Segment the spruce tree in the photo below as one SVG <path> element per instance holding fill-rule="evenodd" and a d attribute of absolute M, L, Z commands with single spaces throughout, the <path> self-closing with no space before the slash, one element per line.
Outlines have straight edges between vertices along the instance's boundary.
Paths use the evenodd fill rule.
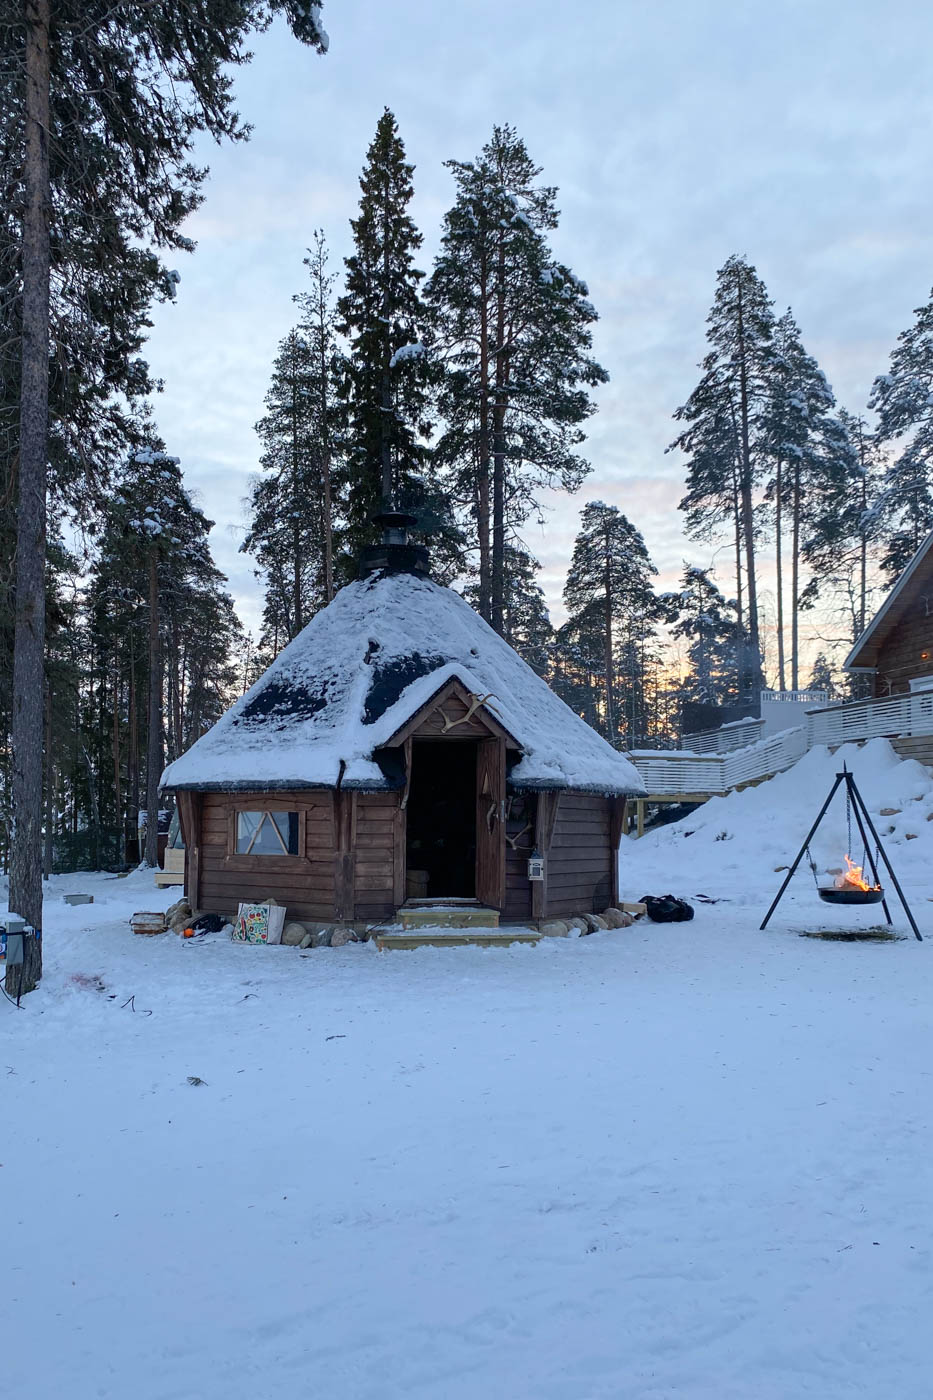
<path fill-rule="evenodd" d="M 889 371 L 875 379 L 869 406 L 878 413 L 878 441 L 887 445 L 897 442 L 899 449 L 888 470 L 884 481 L 886 522 L 888 537 L 883 566 L 891 579 L 901 572 L 933 525 L 933 291 L 927 303 L 915 311 L 914 325 L 899 335 L 897 344 L 891 355 Z"/>
<path fill-rule="evenodd" d="M 418 511 L 425 495 L 426 440 L 430 432 L 429 411 L 430 360 L 426 343 L 426 314 L 419 288 L 424 275 L 413 261 L 423 240 L 408 211 L 413 193 L 413 166 L 408 163 L 394 115 L 386 108 L 378 123 L 360 180 L 361 197 L 358 216 L 351 221 L 355 251 L 346 260 L 345 292 L 337 304 L 339 328 L 350 344 L 343 365 L 342 396 L 346 407 L 347 544 L 352 554 L 371 539 L 370 515 L 392 504 Z"/>
<path fill-rule="evenodd" d="M 473 542 L 478 555 L 478 607 L 500 633 L 506 628 L 507 550 L 513 535 L 538 507 L 538 492 L 547 485 L 575 491 L 590 468 L 578 450 L 585 436 L 581 426 L 595 409 L 589 390 L 609 377 L 592 356 L 591 326 L 597 318 L 584 283 L 552 254 L 547 238 L 558 225 L 555 188 L 540 183 L 541 172 L 512 126 L 495 126 L 491 139 L 474 162 L 448 161 L 456 183 L 455 203 L 445 217 L 442 244 L 427 290 L 446 373 L 438 405 L 445 425 L 435 455 L 447 467 L 452 495 L 473 519 Z"/>
<path fill-rule="evenodd" d="M 707 520 L 733 513 L 737 558 L 737 590 L 743 564 L 745 579 L 744 627 L 748 639 L 743 665 L 743 693 L 751 700 L 763 684 L 756 568 L 755 494 L 764 473 L 765 419 L 772 365 L 773 305 L 757 272 L 746 259 L 733 254 L 718 272 L 715 297 L 707 322 L 707 339 L 711 348 L 702 363 L 702 378 L 685 404 L 675 412 L 675 418 L 687 424 L 672 444 L 687 455 L 688 509 L 704 512 Z"/>
<path fill-rule="evenodd" d="M 583 639 L 601 638 L 602 730 L 612 744 L 618 741 L 624 716 L 630 739 L 643 731 L 644 685 L 647 658 L 646 645 L 653 635 L 664 611 L 651 582 L 657 572 L 649 557 L 642 535 L 617 508 L 596 500 L 585 504 L 564 591 L 564 599 L 573 627 Z"/>
<path fill-rule="evenodd" d="M 735 604 L 725 598 L 710 575 L 710 571 L 685 562 L 680 591 L 671 598 L 673 621 L 671 636 L 686 639 L 690 670 L 682 686 L 682 699 L 718 706 L 735 705 L 739 693 L 738 670 L 738 628 Z"/>
<path fill-rule="evenodd" d="M 812 665 L 808 685 L 808 689 L 826 692 L 827 699 L 832 700 L 840 697 L 833 670 L 825 653 L 821 651 L 815 658 Z"/>

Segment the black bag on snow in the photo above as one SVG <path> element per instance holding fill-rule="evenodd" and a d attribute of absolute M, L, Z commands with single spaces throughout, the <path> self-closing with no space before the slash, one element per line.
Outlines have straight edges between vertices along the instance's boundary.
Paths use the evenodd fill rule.
<path fill-rule="evenodd" d="M 669 894 L 664 896 L 643 895 L 641 900 L 646 906 L 647 917 L 651 920 L 657 922 L 676 922 L 689 921 L 694 918 L 694 908 L 688 903 Z"/>

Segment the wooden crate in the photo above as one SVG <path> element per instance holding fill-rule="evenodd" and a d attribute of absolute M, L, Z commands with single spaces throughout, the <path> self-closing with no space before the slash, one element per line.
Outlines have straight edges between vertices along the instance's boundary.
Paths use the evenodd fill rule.
<path fill-rule="evenodd" d="M 149 936 L 165 933 L 166 929 L 165 915 L 161 912 L 155 911 L 137 911 L 131 916 L 130 926 L 134 934 Z"/>

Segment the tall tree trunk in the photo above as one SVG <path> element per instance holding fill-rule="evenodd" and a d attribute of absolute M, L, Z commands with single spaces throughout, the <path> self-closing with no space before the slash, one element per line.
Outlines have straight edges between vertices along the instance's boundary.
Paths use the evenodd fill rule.
<path fill-rule="evenodd" d="M 492 609 L 492 575 L 490 509 L 490 404 L 489 305 L 489 272 L 485 238 L 483 238 L 479 277 L 480 334 L 479 394 L 479 451 L 477 493 L 477 527 L 479 547 L 479 611 L 486 621 L 491 621 Z"/>
<path fill-rule="evenodd" d="M 139 731 L 136 677 L 136 664 L 131 636 L 129 664 L 128 723 L 127 752 L 127 777 L 132 824 L 136 834 L 137 846 L 136 859 L 140 861 L 142 854 L 138 847 L 140 796 Z"/>
<path fill-rule="evenodd" d="M 746 567 L 749 661 L 749 670 L 752 690 L 757 694 L 761 687 L 761 654 L 755 564 L 755 552 L 750 439 L 748 384 L 748 354 L 746 346 L 741 283 L 738 285 L 738 322 L 739 354 L 741 454 L 740 492 Z"/>
<path fill-rule="evenodd" d="M 330 602 L 335 595 L 334 582 L 333 537 L 333 501 L 331 467 L 330 419 L 326 334 L 327 328 L 324 286 L 319 286 L 319 340 L 320 362 L 319 369 L 320 391 L 321 479 L 322 506 L 323 577 L 325 604 Z"/>
<path fill-rule="evenodd" d="M 507 358 L 504 351 L 505 337 L 505 256 L 504 239 L 500 234 L 499 241 L 496 293 L 495 399 L 493 411 L 493 502 L 491 578 L 491 625 L 501 636 L 504 632 L 505 554 L 505 487 L 506 453 L 505 431 Z"/>
<path fill-rule="evenodd" d="M 737 461 L 733 461 L 732 494 L 736 587 L 736 597 L 737 633 L 735 662 L 736 670 L 735 676 L 737 692 L 736 699 L 741 703 L 746 691 L 746 668 L 747 638 L 745 628 L 744 593 L 743 588 L 741 518 Z"/>
<path fill-rule="evenodd" d="M 791 598 L 792 617 L 791 622 L 791 689 L 797 691 L 799 682 L 799 549 L 801 496 L 800 467 L 796 458 L 793 471 L 792 502 L 792 565 Z"/>
<path fill-rule="evenodd" d="M 38 931 L 42 922 L 42 845 L 45 613 L 45 565 L 46 561 L 50 287 L 49 62 L 50 0 L 25 0 L 25 203 L 22 233 L 22 347 L 16 559 L 16 585 L 11 740 L 13 755 L 12 807 L 14 828 L 9 893 L 10 906 Z M 7 990 L 14 995 L 34 989 L 42 974 L 41 939 L 27 938 L 24 964 L 7 970 Z"/>
<path fill-rule="evenodd" d="M 386 168 L 384 186 L 383 259 L 382 323 L 384 332 L 381 393 L 382 409 L 380 419 L 381 509 L 385 510 L 395 503 L 391 442 L 389 429 L 393 408 L 391 359 L 392 351 L 390 336 L 391 330 L 391 309 L 389 293 L 390 269 L 390 258 L 389 233 L 391 216 L 390 207 L 390 182 L 388 169 Z"/>
<path fill-rule="evenodd" d="M 858 630 L 854 640 L 858 640 L 866 628 L 867 595 L 867 570 L 868 538 L 865 522 L 868 503 L 867 477 L 865 468 L 864 439 L 860 423 L 859 430 L 859 460 L 861 469 L 860 520 L 860 571 L 858 617 Z"/>
<path fill-rule="evenodd" d="M 303 628 L 303 612 L 301 586 L 301 524 L 299 511 L 299 431 L 297 393 L 297 385 L 293 376 L 292 383 L 292 428 L 291 435 L 292 457 L 292 474 L 291 493 L 293 562 L 292 581 L 292 612 L 293 622 L 292 637 L 296 636 Z"/>
<path fill-rule="evenodd" d="M 780 455 L 777 460 L 776 483 L 775 535 L 776 587 L 777 598 L 776 619 L 779 683 L 779 688 L 782 693 L 786 688 L 784 631 L 782 568 L 782 503 L 783 483 L 782 474 L 783 464 Z"/>
<path fill-rule="evenodd" d="M 158 866 L 158 816 L 159 810 L 158 789 L 163 767 L 162 736 L 162 687 L 159 600 L 158 549 L 154 544 L 149 550 L 149 678 L 146 797 L 147 801 L 147 822 L 144 860 L 146 864 L 154 867 Z"/>
<path fill-rule="evenodd" d="M 301 541 L 300 522 L 294 517 L 293 522 L 293 574 L 292 583 L 294 618 L 292 635 L 297 636 L 304 626 L 301 591 L 301 563 L 300 559 Z"/>
<path fill-rule="evenodd" d="M 614 651 L 613 645 L 611 563 L 608 532 L 605 541 L 604 598 L 604 652 L 607 738 L 611 744 L 615 741 L 613 679 Z"/>
<path fill-rule="evenodd" d="M 118 835 L 119 845 L 117 855 L 118 863 L 122 864 L 125 859 L 125 826 L 122 807 L 121 772 L 120 696 L 119 647 L 114 659 L 113 696 L 112 748 L 114 816 L 114 825 Z"/>
<path fill-rule="evenodd" d="M 52 717 L 53 713 L 51 685 L 47 680 L 45 699 L 45 804 L 43 869 L 46 881 L 51 874 L 54 854 L 53 843 L 55 768 L 53 760 L 53 734 Z"/>

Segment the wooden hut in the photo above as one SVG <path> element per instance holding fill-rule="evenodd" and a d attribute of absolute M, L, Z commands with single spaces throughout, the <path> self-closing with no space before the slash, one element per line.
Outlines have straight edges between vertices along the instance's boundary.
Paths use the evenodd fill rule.
<path fill-rule="evenodd" d="M 339 592 L 208 733 L 166 769 L 162 785 L 176 795 L 186 846 L 186 894 L 196 909 L 227 914 L 241 901 L 274 897 L 293 921 L 342 921 L 357 926 L 394 920 L 400 907 L 418 899 L 457 909 L 476 908 L 488 922 L 521 923 L 600 911 L 618 900 L 617 857 L 626 795 L 644 791 L 634 767 L 570 709 L 457 593 L 430 580 L 424 547 L 407 544 L 404 517 L 387 517 L 385 543 L 366 551 L 359 578 Z"/>
<path fill-rule="evenodd" d="M 886 698 L 919 690 L 933 689 L 933 531 L 924 541 L 845 660 L 844 667 L 850 672 L 871 674 L 874 698 Z"/>

